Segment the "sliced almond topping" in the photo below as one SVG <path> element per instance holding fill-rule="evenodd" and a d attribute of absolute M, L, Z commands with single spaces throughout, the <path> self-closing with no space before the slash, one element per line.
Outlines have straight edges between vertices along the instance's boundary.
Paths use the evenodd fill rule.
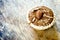
<path fill-rule="evenodd" d="M 35 17 L 32 19 L 32 23 L 33 22 L 36 20 Z"/>

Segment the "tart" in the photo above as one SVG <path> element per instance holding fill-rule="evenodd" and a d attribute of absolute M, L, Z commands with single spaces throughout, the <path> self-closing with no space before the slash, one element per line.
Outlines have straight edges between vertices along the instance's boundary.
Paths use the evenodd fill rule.
<path fill-rule="evenodd" d="M 55 17 L 53 11 L 49 8 L 45 6 L 39 6 L 41 7 L 32 8 L 34 9 L 30 10 L 27 16 L 27 20 L 31 27 L 32 27 L 39 30 L 44 30 L 49 28 L 53 25 L 55 21 Z"/>

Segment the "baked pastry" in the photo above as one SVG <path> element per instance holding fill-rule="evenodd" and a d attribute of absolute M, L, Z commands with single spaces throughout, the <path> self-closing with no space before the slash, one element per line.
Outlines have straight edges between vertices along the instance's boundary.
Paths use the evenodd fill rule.
<path fill-rule="evenodd" d="M 42 30 L 46 29 L 50 27 L 54 24 L 55 20 L 54 14 L 50 8 L 43 6 L 39 7 L 37 7 L 31 10 L 28 14 L 27 18 L 28 22 L 33 28 L 37 29 Z"/>

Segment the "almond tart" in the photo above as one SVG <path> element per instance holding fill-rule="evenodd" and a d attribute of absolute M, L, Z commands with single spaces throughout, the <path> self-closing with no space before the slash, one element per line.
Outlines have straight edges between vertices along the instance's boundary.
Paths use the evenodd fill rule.
<path fill-rule="evenodd" d="M 39 6 L 41 7 L 36 7 L 29 11 L 29 13 L 27 15 L 27 20 L 30 26 L 34 28 L 35 29 L 40 30 L 44 30 L 49 28 L 52 27 L 55 22 L 55 17 L 53 11 L 49 8 L 45 6 Z"/>

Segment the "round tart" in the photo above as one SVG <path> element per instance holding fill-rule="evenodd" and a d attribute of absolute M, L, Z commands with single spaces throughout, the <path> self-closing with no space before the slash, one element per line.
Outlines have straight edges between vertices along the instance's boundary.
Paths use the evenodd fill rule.
<path fill-rule="evenodd" d="M 31 27 L 32 27 L 39 30 L 44 30 L 50 28 L 52 25 L 53 27 L 53 25 L 55 22 L 55 17 L 53 12 L 50 8 L 43 6 L 34 8 L 31 10 L 30 11 L 27 15 L 27 20 Z"/>

